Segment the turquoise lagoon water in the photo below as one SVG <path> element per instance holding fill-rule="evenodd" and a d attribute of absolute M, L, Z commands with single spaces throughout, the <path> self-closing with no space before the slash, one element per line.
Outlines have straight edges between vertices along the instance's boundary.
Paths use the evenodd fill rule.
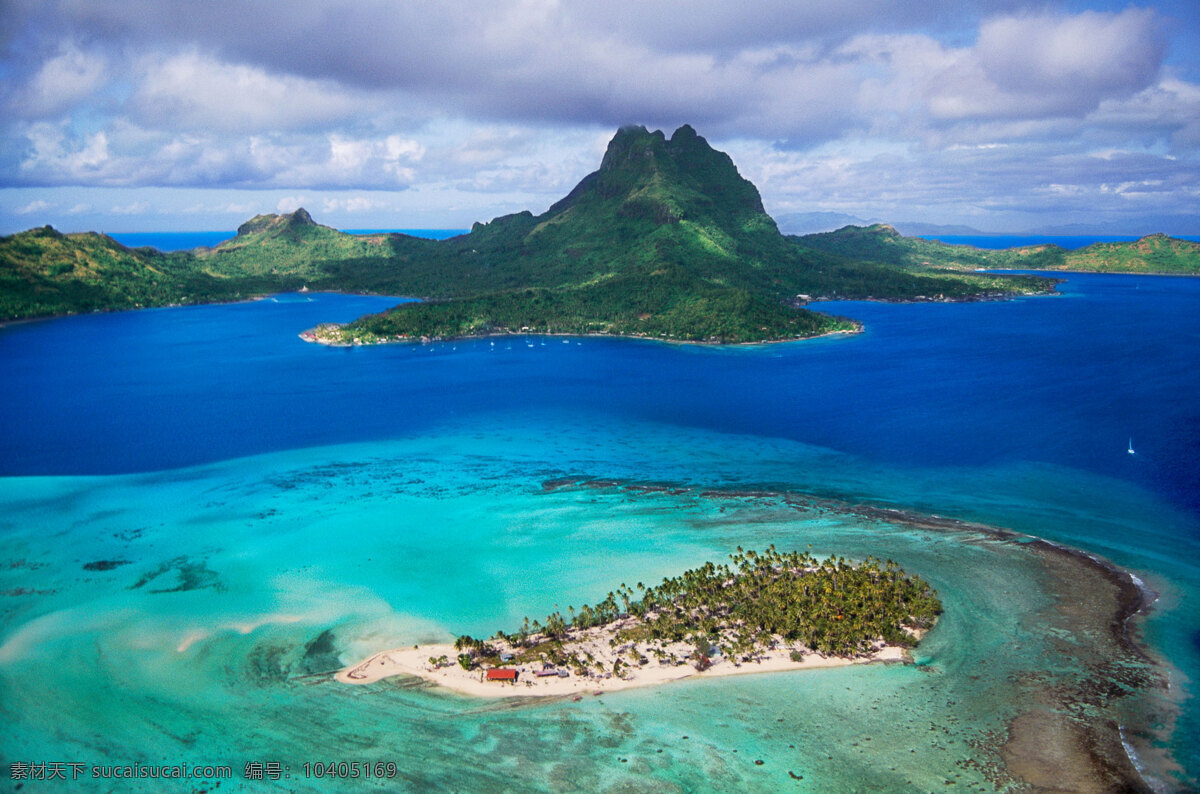
<path fill-rule="evenodd" d="M 906 790 L 955 784 L 993 791 L 1008 719 L 1036 707 L 1048 690 L 1080 690 L 1103 676 L 1094 636 L 1062 615 L 1087 589 L 1022 544 L 969 529 L 947 533 L 835 509 L 798 509 L 783 491 L 985 522 L 1077 546 L 1129 567 L 1163 595 L 1140 631 L 1154 653 L 1173 662 L 1168 699 L 1145 694 L 1079 707 L 1125 722 L 1149 772 L 1172 784 L 1157 762 L 1165 750 L 1181 765 L 1173 784 L 1197 775 L 1197 615 L 1186 606 L 1200 587 L 1196 450 L 1200 283 L 1188 280 L 1074 275 L 1060 297 L 982 304 L 828 306 L 868 323 L 861 335 L 755 348 L 710 349 L 613 340 L 532 338 L 341 350 L 304 344 L 295 334 L 320 320 L 343 320 L 391 305 L 392 299 L 326 295 L 288 296 L 253 303 L 86 316 L 6 327 L 0 337 L 7 386 L 0 395 L 0 762 L 231 764 L 236 776 L 221 789 L 340 790 L 345 782 L 304 776 L 305 761 L 396 761 L 399 776 L 379 788 L 466 790 Z M 401 679 L 355 689 L 331 682 L 327 671 L 382 648 L 483 634 L 603 595 L 621 582 L 649 582 L 743 546 L 766 546 L 892 558 L 934 582 L 948 611 L 917 652 L 919 664 L 702 680 L 573 701 L 480 702 Z M 241 779 L 246 761 L 279 762 L 291 777 L 256 784 Z M 546 488 L 559 478 L 608 478 L 608 486 Z M 671 493 L 620 488 L 620 483 L 678 485 Z"/>

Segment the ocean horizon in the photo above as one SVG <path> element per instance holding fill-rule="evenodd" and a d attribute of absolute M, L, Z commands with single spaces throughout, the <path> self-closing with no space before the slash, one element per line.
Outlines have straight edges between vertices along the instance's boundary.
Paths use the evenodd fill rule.
<path fill-rule="evenodd" d="M 776 791 L 800 782 L 817 790 L 995 789 L 1045 737 L 1110 723 L 1122 726 L 1113 761 L 1134 764 L 1151 784 L 1184 789 L 1200 777 L 1200 714 L 1191 686 L 1200 676 L 1200 618 L 1188 606 L 1200 593 L 1200 419 L 1194 406 L 1200 282 L 1187 278 L 1066 273 L 1059 295 L 977 303 L 824 302 L 817 308 L 863 321 L 864 333 L 775 345 L 714 347 L 621 339 L 527 336 L 336 349 L 301 342 L 300 330 L 390 307 L 399 298 L 315 293 L 277 295 L 253 302 L 82 315 L 0 328 L 9 385 L 0 395 L 0 705 L 5 760 L 225 764 L 240 776 L 249 763 L 280 764 L 295 791 L 337 791 L 346 781 L 311 775 L 312 761 L 391 761 L 397 776 L 364 785 L 388 788 L 595 790 L 600 786 Z M 490 634 L 638 581 L 653 582 L 745 546 L 822 554 L 893 559 L 935 585 L 947 610 L 911 663 L 695 680 L 595 697 L 516 704 L 455 696 L 407 678 L 348 688 L 329 674 L 382 649 Z M 1063 556 L 1032 538 L 1084 551 L 1133 573 L 1158 600 L 1131 624 L 1145 657 L 1107 629 L 1117 591 L 1084 557 Z"/>

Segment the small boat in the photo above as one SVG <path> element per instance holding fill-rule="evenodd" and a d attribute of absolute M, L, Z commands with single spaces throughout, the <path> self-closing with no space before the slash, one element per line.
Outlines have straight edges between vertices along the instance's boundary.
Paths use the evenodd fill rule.
<path fill-rule="evenodd" d="M 1132 438 L 1130 438 L 1128 447 L 1127 452 L 1132 455 L 1136 454 L 1134 449 L 1132 445 Z"/>

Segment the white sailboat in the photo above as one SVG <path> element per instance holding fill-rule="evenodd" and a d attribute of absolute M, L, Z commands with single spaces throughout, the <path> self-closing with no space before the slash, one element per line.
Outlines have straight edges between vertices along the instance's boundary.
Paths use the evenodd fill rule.
<path fill-rule="evenodd" d="M 1132 445 L 1132 439 L 1130 436 L 1128 448 L 1128 453 L 1132 455 L 1136 454 L 1134 449 Z"/>

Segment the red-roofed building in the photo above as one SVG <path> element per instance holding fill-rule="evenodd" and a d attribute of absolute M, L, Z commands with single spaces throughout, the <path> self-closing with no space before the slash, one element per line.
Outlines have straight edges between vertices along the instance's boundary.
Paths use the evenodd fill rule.
<path fill-rule="evenodd" d="M 510 681 L 515 682 L 517 679 L 517 670 L 510 668 L 494 668 L 486 671 L 486 680 L 491 681 Z"/>

